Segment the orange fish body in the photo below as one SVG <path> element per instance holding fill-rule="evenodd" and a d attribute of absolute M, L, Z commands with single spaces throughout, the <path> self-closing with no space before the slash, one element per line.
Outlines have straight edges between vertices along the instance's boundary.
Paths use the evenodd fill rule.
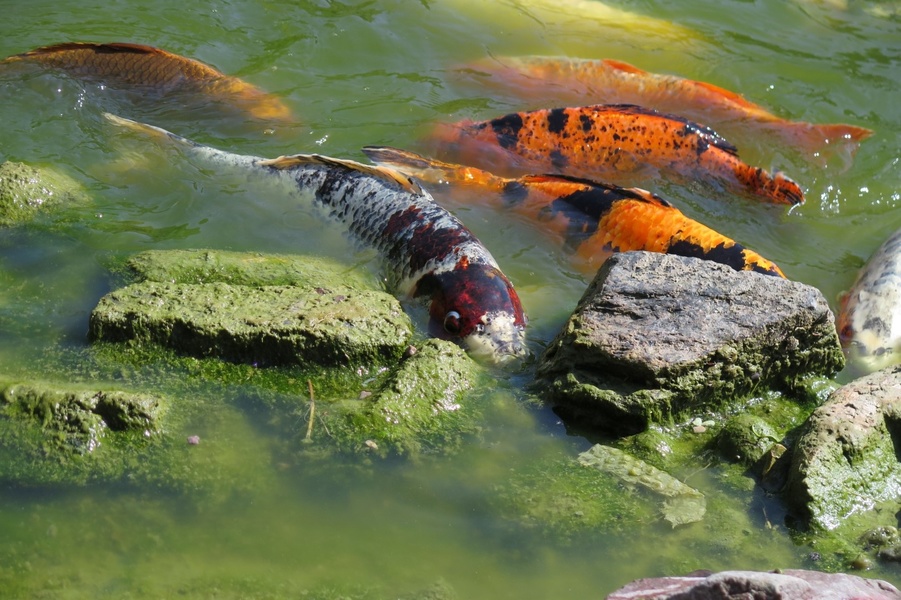
<path fill-rule="evenodd" d="M 442 125 L 435 131 L 439 149 L 448 152 L 458 162 L 491 168 L 508 161 L 518 168 L 533 171 L 562 173 L 593 179 L 599 176 L 620 181 L 648 166 L 668 173 L 689 177 L 710 177 L 773 202 L 792 205 L 804 202 L 803 193 L 797 184 L 780 173 L 772 175 L 762 169 L 748 165 L 739 159 L 735 148 L 711 129 L 684 119 L 633 105 L 595 105 L 583 107 L 547 109 L 509 114 L 489 121 Z"/>
<path fill-rule="evenodd" d="M 651 73 L 624 62 L 608 59 L 603 60 L 528 56 L 524 57 L 506 57 L 478 62 L 472 68 L 492 75 L 493 81 L 508 85 L 540 101 L 558 104 L 583 104 L 587 102 L 609 104 L 633 104 L 655 108 L 661 112 L 681 115 L 707 123 L 724 124 L 735 123 L 744 128 L 751 125 L 774 133 L 793 146 L 815 151 L 831 144 L 849 143 L 855 145 L 872 134 L 871 129 L 845 124 L 819 124 L 783 119 L 736 93 L 708 83 L 664 74 Z"/>
<path fill-rule="evenodd" d="M 367 147 L 362 150 L 376 163 L 392 167 L 431 184 L 446 183 L 475 187 L 490 192 L 479 197 L 500 209 L 513 211 L 540 225 L 541 231 L 556 238 L 573 257 L 574 262 L 586 275 L 596 271 L 613 252 L 640 250 L 689 256 L 721 262 L 739 270 L 746 270 L 784 277 L 778 266 L 751 250 L 686 216 L 662 198 L 639 188 L 623 188 L 582 179 L 551 175 L 529 175 L 516 178 L 501 177 L 480 169 L 433 160 L 407 151 L 384 147 Z"/>
<path fill-rule="evenodd" d="M 6 58 L 3 63 L 29 61 L 67 72 L 74 77 L 100 80 L 111 86 L 149 88 L 159 93 L 178 91 L 199 93 L 220 98 L 234 103 L 259 119 L 291 121 L 293 117 L 290 110 L 277 98 L 237 78 L 229 76 L 201 62 L 149 46 L 126 43 L 98 43 L 72 42 L 43 47 Z"/>

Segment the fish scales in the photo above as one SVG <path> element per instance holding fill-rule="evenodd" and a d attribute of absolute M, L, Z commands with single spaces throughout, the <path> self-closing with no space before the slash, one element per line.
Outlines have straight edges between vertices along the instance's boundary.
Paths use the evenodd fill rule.
<path fill-rule="evenodd" d="M 393 170 L 315 154 L 301 154 L 270 159 L 234 154 L 201 145 L 161 129 L 107 114 L 113 122 L 173 140 L 204 161 L 230 168 L 239 168 L 259 177 L 282 182 L 286 193 L 299 198 L 307 198 L 323 218 L 342 226 L 357 244 L 375 248 L 381 257 L 388 286 L 401 296 L 429 298 L 430 331 L 435 335 L 460 341 L 471 355 L 499 364 L 520 358 L 527 353 L 524 336 L 526 320 L 518 295 L 487 249 L 459 220 L 434 202 L 430 195 L 403 175 Z"/>
<path fill-rule="evenodd" d="M 682 255 L 720 262 L 738 270 L 746 270 L 784 277 L 778 266 L 760 255 L 710 228 L 686 216 L 664 199 L 640 188 L 625 188 L 570 176 L 550 175 L 528 175 L 514 179 L 498 176 L 475 167 L 451 164 L 395 148 L 370 146 L 362 149 L 377 164 L 388 165 L 433 184 L 450 182 L 488 192 L 479 194 L 479 200 L 502 210 L 516 213 L 537 224 L 543 233 L 556 237 L 574 258 L 577 266 L 587 273 L 594 271 L 614 252 L 641 250 Z"/>
<path fill-rule="evenodd" d="M 590 178 L 628 176 L 649 166 L 683 177 L 708 177 L 726 183 L 738 191 L 750 193 L 774 203 L 797 204 L 804 202 L 803 191 L 795 182 L 778 172 L 772 175 L 763 169 L 748 165 L 739 159 L 736 148 L 710 128 L 680 117 L 633 105 L 591 105 L 593 106 L 546 109 L 514 113 L 487 121 L 438 126 L 435 136 L 440 149 L 452 156 L 455 161 L 485 168 L 496 168 L 506 160 L 521 170 L 550 171 Z"/>
<path fill-rule="evenodd" d="M 836 323 L 842 345 L 856 368 L 868 371 L 874 371 L 901 362 L 901 228 L 890 236 L 873 254 L 859 273 L 850 291 L 842 295 Z"/>
<path fill-rule="evenodd" d="M 147 45 L 117 42 L 111 43 L 67 42 L 38 48 L 5 58 L 2 63 L 32 62 L 63 71 L 74 77 L 101 81 L 107 85 L 130 89 L 152 90 L 156 94 L 183 92 L 202 94 L 206 97 L 217 97 L 235 103 L 256 118 L 290 122 L 294 119 L 291 110 L 277 98 L 236 77 L 229 76 L 202 62 Z"/>

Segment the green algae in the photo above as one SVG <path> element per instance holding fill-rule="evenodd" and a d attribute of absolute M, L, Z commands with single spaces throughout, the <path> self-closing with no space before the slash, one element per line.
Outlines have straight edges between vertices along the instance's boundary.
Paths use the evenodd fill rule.
<path fill-rule="evenodd" d="M 345 264 L 323 257 L 243 252 L 205 249 L 183 250 L 153 250 L 142 252 L 128 259 L 126 266 L 129 275 L 139 281 L 182 283 L 225 283 L 233 285 L 258 286 L 294 286 L 311 287 L 339 282 L 355 289 L 376 289 L 378 285 L 376 278 L 366 270 L 349 267 Z"/>
<path fill-rule="evenodd" d="M 375 365 L 393 362 L 399 357 L 412 335 L 412 324 L 395 298 L 382 292 L 360 290 L 340 285 L 324 287 L 266 286 L 260 287 L 238 286 L 220 283 L 196 284 L 146 282 L 129 285 L 104 296 L 92 313 L 89 330 L 92 339 L 157 344 L 197 357 L 217 357 L 232 361 L 266 365 L 300 364 L 341 365 Z"/>
<path fill-rule="evenodd" d="M 20 163 L 8 161 L 0 164 L 0 228 L 30 222 L 37 214 L 69 206 L 85 205 L 89 202 L 89 198 L 80 184 L 65 174 L 50 168 L 44 167 L 40 169 Z"/>

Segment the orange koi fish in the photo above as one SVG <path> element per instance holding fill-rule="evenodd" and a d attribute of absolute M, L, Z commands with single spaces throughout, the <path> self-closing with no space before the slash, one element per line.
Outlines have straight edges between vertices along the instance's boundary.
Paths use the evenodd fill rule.
<path fill-rule="evenodd" d="M 42 47 L 6 58 L 0 64 L 7 64 L 26 61 L 61 70 L 75 77 L 93 79 L 115 87 L 138 87 L 162 94 L 174 92 L 191 92 L 219 98 L 233 103 L 257 118 L 280 121 L 293 121 L 291 111 L 277 98 L 237 78 L 229 76 L 201 62 L 149 46 L 127 43 L 101 43 L 71 42 Z"/>
<path fill-rule="evenodd" d="M 608 59 L 575 59 L 555 57 L 525 56 L 477 61 L 467 69 L 486 73 L 492 77 L 491 83 L 500 83 L 541 102 L 582 105 L 586 102 L 609 104 L 633 104 L 655 108 L 661 112 L 681 115 L 718 126 L 733 123 L 743 128 L 750 126 L 772 132 L 790 145 L 815 152 L 829 145 L 848 144 L 854 147 L 873 133 L 871 129 L 845 124 L 817 124 L 783 119 L 736 93 L 708 83 L 664 74 L 651 73 L 624 62 Z"/>
<path fill-rule="evenodd" d="M 572 256 L 574 264 L 587 274 L 595 272 L 613 252 L 641 250 L 695 257 L 723 263 L 737 270 L 746 270 L 785 277 L 778 266 L 753 251 L 686 216 L 662 198 L 640 188 L 624 188 L 566 176 L 530 175 L 513 179 L 497 176 L 481 169 L 442 162 L 410 152 L 393 148 L 369 146 L 362 151 L 377 164 L 391 167 L 428 183 L 452 183 L 490 192 L 480 196 L 499 209 L 510 210 L 540 224 L 541 231 L 556 238 Z"/>
<path fill-rule="evenodd" d="M 583 107 L 547 109 L 509 114 L 492 120 L 438 126 L 435 136 L 438 149 L 451 155 L 456 162 L 492 169 L 503 169 L 505 162 L 520 170 L 560 173 L 592 179 L 600 177 L 618 182 L 648 167 L 656 168 L 668 175 L 711 178 L 729 185 L 737 191 L 748 192 L 771 202 L 791 205 L 804 203 L 803 192 L 795 182 L 778 172 L 772 175 L 762 168 L 750 166 L 739 159 L 737 149 L 711 129 L 685 119 L 633 105 L 594 105 Z"/>

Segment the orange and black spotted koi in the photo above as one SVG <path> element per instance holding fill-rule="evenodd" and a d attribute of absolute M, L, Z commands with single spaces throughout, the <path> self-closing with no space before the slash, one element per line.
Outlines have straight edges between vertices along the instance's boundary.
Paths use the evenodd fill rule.
<path fill-rule="evenodd" d="M 718 127 L 734 123 L 736 130 L 753 129 L 771 132 L 784 142 L 811 152 L 819 152 L 828 146 L 847 145 L 853 151 L 859 143 L 873 133 L 870 129 L 848 124 L 818 124 L 784 119 L 734 92 L 703 81 L 692 80 L 673 75 L 648 72 L 619 60 L 537 56 L 507 56 L 480 60 L 464 69 L 469 73 L 480 73 L 480 84 L 507 86 L 532 102 L 539 102 L 542 106 L 589 102 L 601 104 L 634 104 L 703 121 Z"/>
<path fill-rule="evenodd" d="M 229 76 L 204 63 L 151 46 L 128 43 L 105 43 L 69 42 L 38 48 L 6 58 L 0 64 L 33 63 L 65 72 L 73 77 L 99 81 L 111 87 L 151 91 L 159 95 L 174 93 L 193 93 L 231 103 L 258 119 L 288 122 L 293 120 L 292 113 L 278 97 L 268 94 L 238 78 Z"/>
<path fill-rule="evenodd" d="M 738 191 L 748 192 L 771 202 L 794 205 L 804 202 L 803 192 L 795 182 L 780 173 L 770 174 L 761 168 L 751 166 L 739 160 L 737 149 L 711 129 L 683 118 L 632 105 L 593 105 L 584 107 L 546 109 L 509 114 L 492 120 L 439 126 L 435 135 L 439 151 L 448 155 L 456 162 L 507 173 L 504 163 L 511 165 L 518 172 L 552 172 L 594 179 L 599 178 L 619 182 L 649 166 L 675 176 L 711 178 L 725 183 Z"/>
<path fill-rule="evenodd" d="M 517 213 L 538 224 L 541 231 L 560 240 L 578 267 L 588 274 L 595 272 L 613 252 L 641 250 L 695 257 L 723 263 L 737 270 L 746 270 L 784 277 L 778 266 L 753 251 L 686 216 L 662 198 L 640 188 L 624 188 L 566 176 L 532 175 L 512 179 L 497 176 L 480 169 L 441 162 L 407 151 L 385 147 L 364 147 L 363 152 L 375 163 L 392 167 L 428 183 L 435 184 L 445 183 L 476 187 L 489 192 L 478 196 L 500 209 Z"/>
<path fill-rule="evenodd" d="M 527 355 L 524 336 L 526 320 L 518 295 L 487 249 L 458 219 L 434 202 L 431 196 L 406 176 L 392 169 L 312 154 L 301 154 L 270 159 L 234 154 L 198 144 L 164 130 L 111 115 L 105 116 L 114 123 L 175 142 L 190 156 L 215 166 L 242 170 L 255 178 L 275 182 L 283 193 L 304 201 L 326 221 L 344 228 L 354 242 L 377 250 L 381 257 L 388 288 L 403 296 L 429 298 L 430 330 L 434 335 L 459 341 L 471 355 L 499 365 Z"/>

